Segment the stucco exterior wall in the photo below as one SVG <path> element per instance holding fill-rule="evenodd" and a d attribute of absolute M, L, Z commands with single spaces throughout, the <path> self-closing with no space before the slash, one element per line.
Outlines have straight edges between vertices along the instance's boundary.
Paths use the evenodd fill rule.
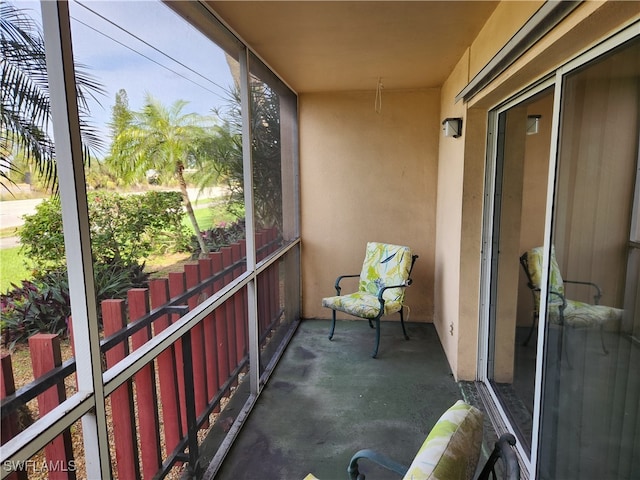
<path fill-rule="evenodd" d="M 439 162 L 437 223 L 435 320 L 442 343 L 455 376 L 459 381 L 476 379 L 480 307 L 481 248 L 487 113 L 490 109 L 568 60 L 572 57 L 638 17 L 638 6 L 636 2 L 585 2 L 551 32 L 534 46 L 467 104 L 454 104 L 454 98 L 466 84 L 540 6 L 533 2 L 502 2 L 442 88 L 441 117 L 464 116 L 463 148 L 453 148 L 445 142 L 440 142 Z M 456 232 L 447 220 L 453 216 L 461 231 Z"/>
<path fill-rule="evenodd" d="M 436 214 L 437 157 L 439 129 L 439 88 L 407 91 L 383 91 L 381 112 L 375 112 L 375 91 L 300 94 L 299 102 L 302 263 L 302 318 L 330 318 L 331 311 L 321 307 L 321 297 L 333 295 L 335 278 L 341 274 L 360 273 L 366 242 L 377 241 L 407 245 L 419 256 L 413 274 L 414 283 L 407 291 L 406 302 L 410 307 L 410 321 L 433 321 L 433 297 Z M 344 282 L 344 288 L 357 288 L 357 279 L 350 284 Z"/>
<path fill-rule="evenodd" d="M 465 86 L 468 80 L 468 70 L 469 52 L 467 52 L 457 65 L 442 89 L 441 104 L 441 119 L 452 117 L 463 117 L 463 135 L 459 138 L 445 137 L 441 127 L 439 142 L 438 171 L 438 187 L 436 233 L 435 292 L 434 322 L 453 372 L 457 372 L 458 356 L 458 345 L 461 330 L 458 297 L 460 278 L 460 251 L 462 228 L 462 211 L 465 139 L 467 127 L 465 105 L 461 102 L 456 104 L 453 100 L 458 92 Z"/>
<path fill-rule="evenodd" d="M 462 117 L 464 122 L 463 135 L 460 139 L 447 138 L 441 132 L 438 162 L 438 192 L 436 232 L 435 277 L 435 323 L 444 349 L 455 377 L 460 380 L 472 380 L 476 378 L 478 346 L 479 318 L 480 268 L 484 171 L 486 139 L 486 112 L 479 110 L 467 111 L 467 106 L 462 102 L 455 103 L 455 97 L 544 2 L 504 2 L 499 5 L 476 39 L 458 63 L 443 86 L 441 100 L 441 117 Z"/>
<path fill-rule="evenodd" d="M 513 64 L 473 98 L 469 105 L 477 107 L 491 107 L 563 64 L 569 59 L 601 42 L 604 38 L 640 19 L 640 6 L 639 2 L 614 1 L 592 1 L 583 3 L 549 33 L 534 45 Z M 482 51 L 479 35 L 473 45 L 472 56 L 474 51 Z M 496 9 L 494 16 L 509 4 L 518 2 L 502 2 Z"/>
<path fill-rule="evenodd" d="M 470 47 L 469 62 L 469 75 L 471 79 L 487 64 L 518 31 L 539 8 L 544 4 L 544 0 L 526 1 L 504 1 L 499 4 Z"/>

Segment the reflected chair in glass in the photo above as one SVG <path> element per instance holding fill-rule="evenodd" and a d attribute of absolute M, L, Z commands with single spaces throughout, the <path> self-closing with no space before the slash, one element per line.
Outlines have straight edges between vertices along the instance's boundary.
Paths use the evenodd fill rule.
<path fill-rule="evenodd" d="M 599 286 L 592 282 L 562 279 L 560 269 L 555 254 L 555 250 L 552 246 L 550 265 L 549 295 L 547 308 L 549 323 L 577 328 L 592 328 L 599 327 L 603 352 L 608 353 L 604 340 L 604 327 L 609 326 L 613 327 L 621 321 L 623 310 L 598 304 L 603 293 Z M 542 275 L 543 247 L 536 247 L 525 253 L 519 258 L 528 280 L 528 286 L 532 293 L 534 308 L 534 316 L 531 329 L 524 343 L 527 345 L 539 321 L 540 294 Z M 594 291 L 593 304 L 567 299 L 565 295 L 565 284 L 575 284 L 587 286 Z"/>
<path fill-rule="evenodd" d="M 380 320 L 382 316 L 399 312 L 401 324 L 405 339 L 409 339 L 404 325 L 403 306 L 405 290 L 412 282 L 410 277 L 417 255 L 412 255 L 410 247 L 374 242 L 369 242 L 366 247 L 366 253 L 362 269 L 360 274 L 338 276 L 335 282 L 336 296 L 322 298 L 322 306 L 332 309 L 332 321 L 329 338 L 333 339 L 336 323 L 336 311 L 340 311 L 354 316 L 367 319 L 371 328 L 375 327 L 376 331 L 375 346 L 371 357 L 376 358 L 378 351 L 380 339 Z M 340 280 L 350 277 L 359 277 L 358 291 L 350 294 L 341 295 Z"/>

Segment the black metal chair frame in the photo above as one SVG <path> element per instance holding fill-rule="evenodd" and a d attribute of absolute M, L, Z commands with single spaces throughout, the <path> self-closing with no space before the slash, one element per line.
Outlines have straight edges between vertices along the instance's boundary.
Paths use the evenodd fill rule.
<path fill-rule="evenodd" d="M 518 461 L 517 455 L 512 447 L 516 445 L 516 438 L 510 433 L 504 433 L 497 441 L 491 454 L 484 465 L 476 480 L 497 480 L 496 465 L 500 459 L 501 461 L 502 471 L 504 480 L 520 480 L 520 467 Z M 409 467 L 401 464 L 375 451 L 368 449 L 358 451 L 352 458 L 347 469 L 350 480 L 365 480 L 365 475 L 359 472 L 358 461 L 365 458 L 391 471 L 403 476 L 407 473 Z"/>
<path fill-rule="evenodd" d="M 385 299 L 383 298 L 383 294 L 387 289 L 396 288 L 406 288 L 412 284 L 411 273 L 415 263 L 419 256 L 417 255 L 412 255 L 412 260 L 407 280 L 404 284 L 398 285 L 385 286 L 380 288 L 377 293 L 377 297 L 380 304 L 378 315 L 374 318 L 367 319 L 370 327 L 376 329 L 376 336 L 374 349 L 372 354 L 372 358 L 376 358 L 378 353 L 380 340 L 380 324 L 381 318 L 384 314 Z M 339 275 L 335 282 L 336 295 L 340 297 L 342 288 L 340 285 L 341 280 L 345 278 L 351 278 L 360 277 L 360 274 Z M 335 333 L 336 320 L 336 310 L 332 308 L 332 323 L 328 337 L 331 341 Z M 404 323 L 403 307 L 402 305 L 399 312 L 401 325 L 405 340 L 409 340 Z"/>

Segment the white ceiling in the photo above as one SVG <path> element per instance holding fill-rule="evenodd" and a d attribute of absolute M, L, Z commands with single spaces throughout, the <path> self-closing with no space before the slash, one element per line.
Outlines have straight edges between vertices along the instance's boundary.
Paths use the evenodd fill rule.
<path fill-rule="evenodd" d="M 499 2 L 494 1 L 239 1 L 207 1 L 208 3 L 238 35 L 297 92 L 360 90 L 374 90 L 380 77 L 385 89 L 405 89 L 441 86 Z"/>

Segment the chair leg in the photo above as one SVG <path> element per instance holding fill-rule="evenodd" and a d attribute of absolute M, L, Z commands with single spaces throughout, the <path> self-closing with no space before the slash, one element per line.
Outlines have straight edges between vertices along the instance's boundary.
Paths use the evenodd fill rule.
<path fill-rule="evenodd" d="M 400 319 L 403 332 L 405 340 L 409 340 L 409 337 L 406 331 L 404 322 L 403 313 L 403 307 L 401 307 L 400 312 Z"/>
<path fill-rule="evenodd" d="M 336 311 L 334 310 L 332 310 L 332 322 L 330 330 L 329 337 L 328 335 L 329 340 L 332 340 L 334 334 L 336 322 Z"/>
<path fill-rule="evenodd" d="M 572 327 L 568 327 L 562 324 L 560 328 L 561 333 L 561 337 L 559 347 L 559 352 L 558 359 L 559 363 L 561 360 L 562 352 L 565 355 L 568 369 L 572 370 L 572 366 L 569 351 L 567 336 L 565 330 L 567 328 L 573 329 Z"/>
<path fill-rule="evenodd" d="M 604 354 L 606 355 L 609 353 L 607 349 L 606 348 L 604 340 L 604 325 L 601 325 L 600 328 L 601 343 Z"/>
<path fill-rule="evenodd" d="M 376 323 L 376 337 L 374 350 L 372 356 L 372 358 L 376 358 L 378 352 L 380 340 L 380 316 L 379 316 L 375 319 Z"/>

